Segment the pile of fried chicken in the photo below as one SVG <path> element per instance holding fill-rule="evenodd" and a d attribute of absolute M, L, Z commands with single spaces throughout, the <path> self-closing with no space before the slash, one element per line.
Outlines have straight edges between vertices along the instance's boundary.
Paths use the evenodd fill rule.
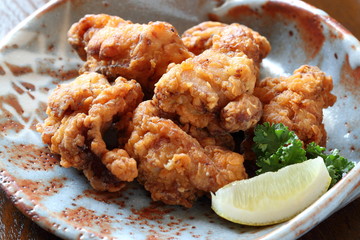
<path fill-rule="evenodd" d="M 265 37 L 245 26 L 235 23 L 229 25 L 217 22 L 204 22 L 185 31 L 181 37 L 171 24 L 159 21 L 139 24 L 126 21 L 119 17 L 101 14 L 86 16 L 72 26 L 68 33 L 68 41 L 85 63 L 79 71 L 80 75 L 72 82 L 60 85 L 54 90 L 49 98 L 47 110 L 48 118 L 36 128 L 42 135 L 43 142 L 48 145 L 52 152 L 60 155 L 62 167 L 73 167 L 82 171 L 95 190 L 116 192 L 135 179 L 149 191 L 153 200 L 175 205 L 191 207 L 196 199 L 210 192 L 214 192 L 228 183 L 248 177 L 243 161 L 252 161 L 250 138 L 238 139 L 234 137 L 238 132 L 251 137 L 255 125 L 263 122 L 282 123 L 294 131 L 304 143 L 315 142 L 321 145 L 326 144 L 326 132 L 322 123 L 323 109 L 333 105 L 337 98 L 329 92 L 333 89 L 332 79 L 315 66 L 302 66 L 289 77 L 259 79 L 260 63 L 270 52 L 271 46 Z"/>

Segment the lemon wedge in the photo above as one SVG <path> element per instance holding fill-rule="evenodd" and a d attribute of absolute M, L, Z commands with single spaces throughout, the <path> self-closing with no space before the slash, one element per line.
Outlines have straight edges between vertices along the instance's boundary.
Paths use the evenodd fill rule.
<path fill-rule="evenodd" d="M 325 193 L 329 187 L 331 180 L 329 174 L 322 158 L 318 157 L 304 162 L 285 167 L 276 172 L 268 172 L 252 178 L 233 182 L 221 188 L 214 194 L 212 192 L 212 209 L 220 216 L 230 221 L 245 225 L 258 226 L 269 225 L 282 222 L 290 219 L 295 216 L 309 206 Z"/>

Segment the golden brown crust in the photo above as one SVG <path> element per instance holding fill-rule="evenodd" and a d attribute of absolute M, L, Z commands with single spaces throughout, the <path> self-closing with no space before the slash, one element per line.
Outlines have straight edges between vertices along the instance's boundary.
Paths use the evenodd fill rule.
<path fill-rule="evenodd" d="M 93 187 L 99 190 L 105 190 L 114 191 L 123 186 L 122 181 L 132 181 L 137 175 L 136 163 L 134 159 L 130 158 L 124 150 L 116 149 L 112 150 L 108 148 L 103 136 L 108 129 L 114 124 L 121 121 L 123 117 L 128 120 L 131 113 L 141 101 L 143 96 L 140 85 L 133 81 L 128 81 L 123 78 L 118 78 L 111 85 L 103 75 L 95 73 L 85 73 L 70 83 L 58 86 L 50 96 L 47 111 L 48 117 L 43 124 L 38 126 L 38 131 L 42 133 L 42 139 L 45 144 L 48 144 L 52 152 L 60 154 L 61 158 L 60 164 L 65 167 L 74 167 L 80 170 L 83 170 Z M 93 165 L 99 166 L 99 162 L 105 166 L 104 171 L 98 171 L 94 173 Z M 118 130 L 126 132 L 127 124 L 117 124 Z"/>
<path fill-rule="evenodd" d="M 190 51 L 197 55 L 210 48 L 218 49 L 222 49 L 223 52 L 244 52 L 249 58 L 254 60 L 255 65 L 258 69 L 263 58 L 267 56 L 271 49 L 270 45 L 266 38 L 262 36 L 257 32 L 243 25 L 235 23 L 229 25 L 217 22 L 207 21 L 209 22 L 204 22 L 185 31 L 182 37 L 183 42 Z"/>
<path fill-rule="evenodd" d="M 230 150 L 234 150 L 235 146 L 235 143 L 233 138 L 230 133 L 226 132 L 223 131 L 223 129 L 219 129 L 219 126 L 212 126 L 211 125 L 210 130 L 206 128 L 200 128 L 190 125 L 192 124 L 187 124 L 183 125 L 179 123 L 176 124 L 181 128 L 181 129 L 199 142 L 202 147 L 211 146 L 220 146 Z M 214 128 L 216 127 L 217 129 Z"/>
<path fill-rule="evenodd" d="M 327 76 L 319 68 L 305 65 L 297 69 L 292 76 L 288 77 L 272 78 L 268 78 L 261 81 L 255 89 L 254 93 L 261 100 L 264 105 L 262 120 L 263 122 L 282 123 L 287 126 L 297 134 L 301 140 L 306 143 L 314 142 L 324 146 L 326 143 L 326 132 L 322 123 L 323 117 L 323 109 L 333 105 L 337 98 L 329 92 L 333 89 L 332 77 Z"/>
<path fill-rule="evenodd" d="M 222 110 L 220 114 L 220 123 L 223 128 L 230 132 L 236 132 L 240 130 L 243 131 L 250 129 L 256 125 L 260 119 L 262 115 L 262 104 L 260 100 L 256 97 L 254 95 L 245 93 L 240 96 L 233 101 L 229 102 Z"/>
<path fill-rule="evenodd" d="M 213 36 L 219 34 L 224 28 L 224 27 L 228 25 L 223 23 L 218 22 L 208 21 L 207 22 L 203 22 L 187 30 L 182 34 L 181 38 L 185 45 L 189 50 L 190 51 L 196 55 L 198 55 L 204 51 L 211 48 L 213 44 L 212 40 Z"/>
<path fill-rule="evenodd" d="M 176 30 L 171 24 L 164 22 L 150 22 L 147 24 L 135 24 L 122 20 L 122 21 L 115 17 L 102 14 L 87 16 L 74 25 L 69 32 L 69 41 L 82 58 L 86 55 L 86 63 L 79 72 L 94 71 L 103 74 L 110 79 L 114 79 L 119 76 L 129 79 L 134 79 L 139 82 L 148 97 L 152 97 L 154 85 L 165 72 L 170 63 L 179 63 L 192 55 L 183 44 Z"/>
<path fill-rule="evenodd" d="M 243 164 L 243 157 L 239 154 L 230 151 L 225 148 L 217 146 L 210 146 L 202 147 L 200 143 L 194 138 L 185 132 L 171 120 L 160 117 L 162 111 L 151 101 L 147 101 L 140 104 L 135 111 L 134 118 L 134 130 L 130 139 L 126 147 L 127 151 L 138 161 L 139 180 L 151 194 L 153 200 L 160 200 L 168 204 L 175 204 L 190 207 L 195 200 L 206 192 L 215 191 L 226 184 L 236 180 L 242 179 L 247 177 Z"/>
<path fill-rule="evenodd" d="M 236 124 L 229 126 L 229 124 L 221 124 L 220 113 L 223 108 L 232 101 L 237 101 L 241 95 L 245 94 L 252 95 L 256 80 L 254 62 L 241 52 L 229 54 L 210 49 L 197 56 L 190 58 L 179 64 L 173 65 L 162 77 L 156 85 L 154 98 L 153 99 L 158 102 L 159 106 L 163 111 L 176 114 L 182 124 L 188 124 L 200 128 L 207 128 L 211 131 L 210 125 L 215 126 L 224 126 L 223 132 L 233 132 L 247 129 L 240 129 L 246 125 L 252 126 L 256 124 L 252 119 L 260 119 L 257 117 L 243 118 L 244 121 L 250 120 L 241 126 Z M 250 112 L 257 116 L 261 109 L 261 105 L 256 104 L 260 109 Z M 251 101 L 243 102 L 252 105 L 250 106 L 240 105 L 246 109 L 254 104 Z M 255 97 L 250 98 L 255 100 Z M 230 113 L 230 111 L 225 112 Z"/>
<path fill-rule="evenodd" d="M 85 48 L 86 48 L 87 44 L 92 37 L 94 33 L 98 31 L 106 26 L 111 27 L 118 27 L 123 24 L 131 24 L 131 21 L 126 21 L 121 18 L 116 16 L 112 16 L 105 14 L 101 14 L 93 15 L 95 14 L 86 15 L 76 23 L 72 25 L 68 32 L 68 41 L 72 47 L 76 50 L 78 54 L 83 61 L 86 61 L 87 55 Z"/>

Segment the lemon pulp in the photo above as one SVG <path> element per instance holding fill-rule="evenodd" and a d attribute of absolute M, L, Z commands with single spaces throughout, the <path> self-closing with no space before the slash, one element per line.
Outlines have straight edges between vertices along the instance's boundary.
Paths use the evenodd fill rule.
<path fill-rule="evenodd" d="M 252 178 L 233 182 L 221 188 L 214 194 L 212 194 L 212 208 L 218 215 L 230 221 L 246 225 L 258 226 L 274 224 L 285 221 L 295 216 L 309 206 L 325 193 L 330 185 L 331 179 L 322 158 L 318 157 L 304 162 L 285 167 L 276 172 L 268 172 Z"/>

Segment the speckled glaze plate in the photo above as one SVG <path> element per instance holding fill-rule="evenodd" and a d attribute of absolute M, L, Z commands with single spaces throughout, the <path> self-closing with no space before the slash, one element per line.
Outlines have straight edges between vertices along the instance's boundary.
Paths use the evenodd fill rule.
<path fill-rule="evenodd" d="M 339 148 L 346 157 L 355 162 L 360 160 L 360 117 L 360 79 L 360 44 L 350 33 L 324 12 L 299 1 L 244 1 L 186 0 L 178 1 L 156 0 L 64 0 L 51 2 L 35 13 L 11 32 L 1 43 L 0 50 L 0 184 L 21 211 L 47 230 L 65 239 L 293 239 L 299 237 L 331 214 L 360 195 L 360 168 L 359 164 L 341 181 L 311 206 L 292 220 L 284 223 L 267 227 L 246 227 L 225 221 L 212 212 L 209 199 L 201 199 L 191 209 L 154 203 L 138 183 L 129 184 L 122 193 L 98 193 L 93 191 L 82 175 L 75 170 L 60 167 L 56 156 L 52 155 L 40 139 L 40 134 L 35 131 L 35 125 L 46 117 L 45 113 L 47 97 L 57 84 L 71 80 L 77 76 L 77 70 L 82 63 L 66 42 L 66 33 L 71 24 L 87 13 L 107 13 L 137 22 L 164 20 L 170 22 L 181 32 L 198 23 L 209 19 L 227 22 L 239 22 L 251 27 L 267 37 L 272 45 L 272 51 L 262 64 L 262 76 L 272 76 L 287 75 L 302 64 L 317 65 L 334 79 L 334 92 L 338 97 L 337 103 L 325 111 L 325 124 L 328 134 L 328 148 Z"/>

